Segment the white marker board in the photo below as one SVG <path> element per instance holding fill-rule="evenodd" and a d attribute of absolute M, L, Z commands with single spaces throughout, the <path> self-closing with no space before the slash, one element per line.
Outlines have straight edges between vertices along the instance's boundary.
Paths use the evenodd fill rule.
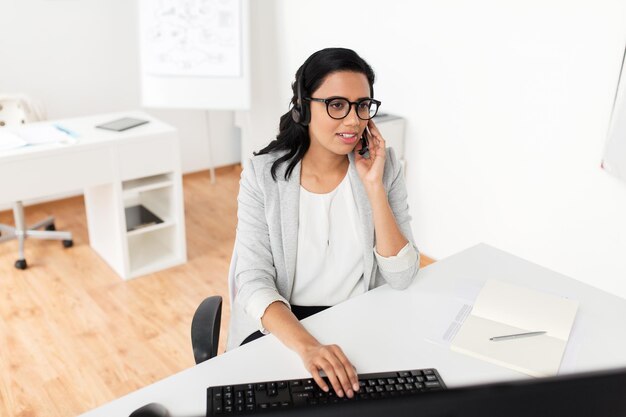
<path fill-rule="evenodd" d="M 249 52 L 249 20 L 247 0 L 139 0 L 139 32 L 141 63 L 142 104 L 147 107 L 233 110 L 249 108 L 250 99 Z"/>

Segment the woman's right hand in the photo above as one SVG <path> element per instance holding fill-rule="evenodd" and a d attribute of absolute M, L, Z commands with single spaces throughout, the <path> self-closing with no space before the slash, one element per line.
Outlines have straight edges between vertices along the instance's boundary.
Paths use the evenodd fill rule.
<path fill-rule="evenodd" d="M 339 346 L 335 345 L 324 345 L 317 343 L 303 348 L 299 353 L 303 361 L 305 366 L 321 389 L 328 393 L 329 388 L 327 383 L 320 374 L 320 370 L 324 372 L 336 393 L 338 397 L 343 397 L 344 393 L 348 398 L 354 397 L 354 392 L 359 390 L 359 383 L 357 374 L 355 369 Z"/>

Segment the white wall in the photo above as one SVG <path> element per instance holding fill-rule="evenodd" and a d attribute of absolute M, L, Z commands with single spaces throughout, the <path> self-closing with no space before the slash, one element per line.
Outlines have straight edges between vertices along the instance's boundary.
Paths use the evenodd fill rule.
<path fill-rule="evenodd" d="M 380 1 L 368 0 L 252 0 L 251 5 L 252 67 L 252 111 L 237 113 L 237 123 L 242 126 L 243 156 L 266 145 L 276 134 L 279 116 L 287 110 L 291 83 L 298 66 L 315 50 L 329 46 L 348 46 L 360 52 L 377 71 L 376 97 L 383 101 L 383 110 L 407 118 L 407 180 L 415 235 L 423 252 L 438 259 L 483 241 L 626 298 L 626 211 L 626 186 L 599 168 L 626 35 L 626 3 L 621 0 L 584 1 L 548 0 L 515 1 L 461 0 Z M 4 0 L 0 5 L 0 92 L 25 92 L 46 102 L 50 117 L 65 117 L 139 107 L 135 0 Z M 207 123 L 203 111 L 155 111 L 156 115 L 177 126 L 181 133 L 183 165 L 187 172 L 208 167 Z M 239 160 L 239 145 L 221 138 L 231 127 L 232 113 L 210 114 L 217 132 L 211 140 L 216 166 Z"/>
<path fill-rule="evenodd" d="M 600 170 L 601 157 L 626 36 L 626 2 L 619 0 L 591 1 L 432 1 L 316 0 L 277 0 L 278 47 L 282 57 L 279 70 L 284 103 L 288 98 L 288 87 L 298 66 L 310 53 L 327 46 L 347 46 L 356 50 L 371 63 L 377 73 L 376 95 L 383 103 L 382 110 L 403 116 L 408 120 L 406 141 L 407 179 L 415 236 L 423 253 L 439 259 L 482 241 L 626 298 L 626 186 Z"/>
<path fill-rule="evenodd" d="M 136 0 L 1 0 L 0 5 L 0 93 L 25 93 L 44 102 L 50 118 L 70 117 L 140 108 L 139 66 Z M 233 112 L 210 112 L 208 125 L 206 112 L 197 110 L 152 110 L 148 111 L 177 127 L 180 135 L 182 164 L 184 173 L 209 168 L 209 141 L 214 166 L 222 166 L 238 162 L 240 158 L 240 143 L 233 135 Z"/>

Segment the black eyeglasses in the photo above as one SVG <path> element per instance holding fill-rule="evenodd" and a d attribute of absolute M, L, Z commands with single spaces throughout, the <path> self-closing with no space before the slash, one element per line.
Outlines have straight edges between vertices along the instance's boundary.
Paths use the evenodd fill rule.
<path fill-rule="evenodd" d="M 382 102 L 369 98 L 360 99 L 355 102 L 351 102 L 347 99 L 342 97 L 333 97 L 325 99 L 306 97 L 305 100 L 325 103 L 327 112 L 330 117 L 337 120 L 345 118 L 350 112 L 353 104 L 355 107 L 357 116 L 363 120 L 369 120 L 375 116 Z"/>

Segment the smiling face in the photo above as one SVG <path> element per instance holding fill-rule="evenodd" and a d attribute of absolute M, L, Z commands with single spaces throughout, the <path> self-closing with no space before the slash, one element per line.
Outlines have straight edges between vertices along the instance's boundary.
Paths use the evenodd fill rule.
<path fill-rule="evenodd" d="M 343 119 L 337 120 L 330 117 L 327 111 L 325 102 L 310 101 L 311 119 L 309 126 L 309 135 L 311 140 L 310 149 L 316 153 L 324 153 L 344 156 L 354 150 L 367 124 L 367 120 L 361 120 L 356 114 L 355 105 L 350 109 L 350 113 Z M 370 96 L 370 87 L 366 76 L 362 73 L 343 71 L 328 74 L 318 89 L 311 94 L 311 98 L 320 98 L 325 99 L 333 97 L 343 97 L 353 102 Z"/>

